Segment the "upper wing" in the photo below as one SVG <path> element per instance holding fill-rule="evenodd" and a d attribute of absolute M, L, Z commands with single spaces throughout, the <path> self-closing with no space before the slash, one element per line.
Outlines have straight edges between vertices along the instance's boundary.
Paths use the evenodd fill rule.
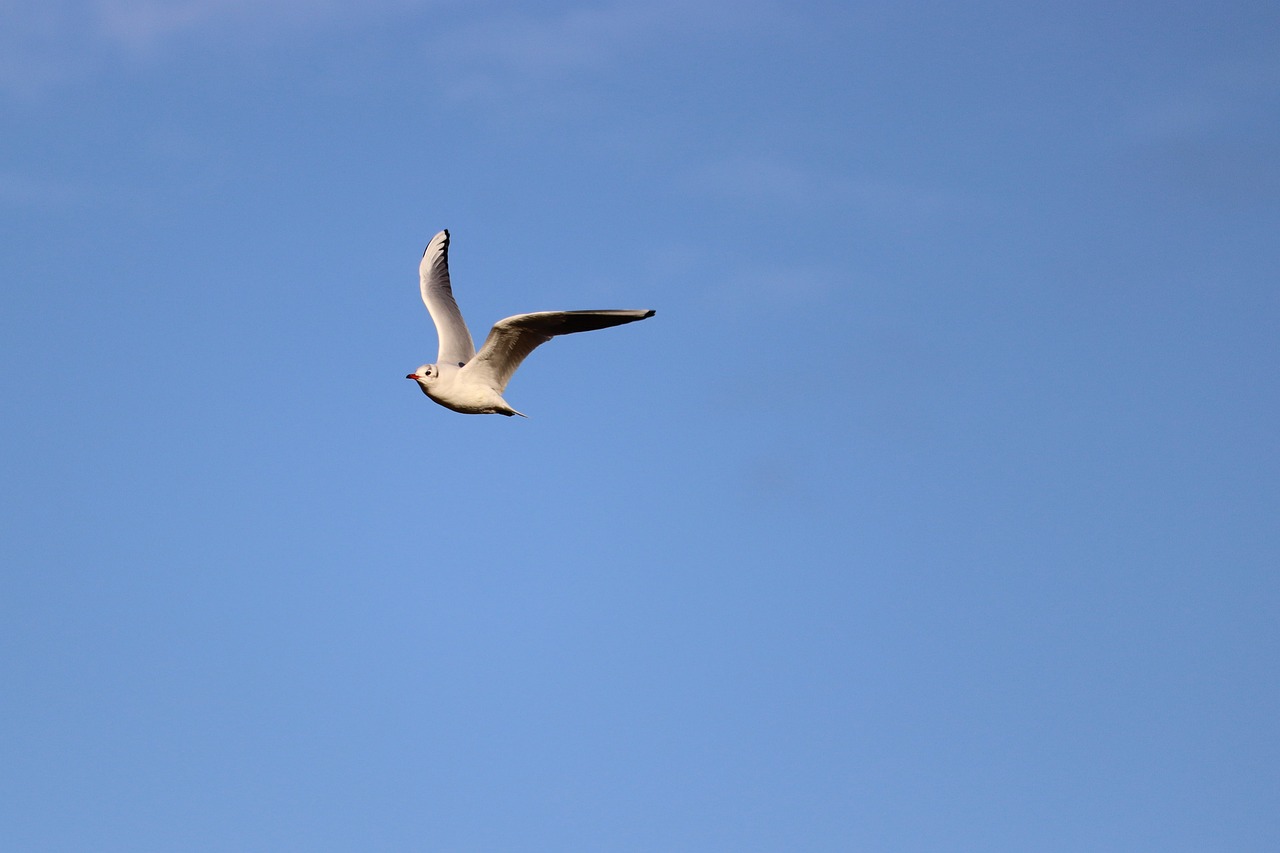
<path fill-rule="evenodd" d="M 435 324 L 439 339 L 439 350 L 437 362 L 441 364 L 460 364 L 468 362 L 475 356 L 474 344 L 452 293 L 448 268 L 449 231 L 443 230 L 434 236 L 426 248 L 420 266 L 420 285 L 422 298 Z"/>
<path fill-rule="evenodd" d="M 463 371 L 478 381 L 486 382 L 499 393 L 503 392 L 511 376 L 526 357 L 537 347 L 555 336 L 601 329 L 641 320 L 654 315 L 654 310 L 599 310 L 594 311 L 542 312 L 518 315 L 506 318 L 494 325 L 479 352 Z"/>

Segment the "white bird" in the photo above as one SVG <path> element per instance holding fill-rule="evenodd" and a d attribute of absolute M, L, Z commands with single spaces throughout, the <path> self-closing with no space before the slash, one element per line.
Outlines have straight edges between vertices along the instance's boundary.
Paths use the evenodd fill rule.
<path fill-rule="evenodd" d="M 405 377 L 416 381 L 423 393 L 436 402 L 457 412 L 469 414 L 494 414 L 526 416 L 509 406 L 502 395 L 512 375 L 529 353 L 555 336 L 601 329 L 645 319 L 656 314 L 653 310 L 552 311 L 516 315 L 505 318 L 494 325 L 478 353 L 452 293 L 448 268 L 449 231 L 443 229 L 426 246 L 420 266 L 421 295 L 436 327 L 439 339 L 437 363 L 422 365 Z"/>

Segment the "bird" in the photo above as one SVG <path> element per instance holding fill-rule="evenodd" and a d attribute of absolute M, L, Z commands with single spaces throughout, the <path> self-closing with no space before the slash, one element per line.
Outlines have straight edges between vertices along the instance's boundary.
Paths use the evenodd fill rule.
<path fill-rule="evenodd" d="M 528 417 L 510 406 L 502 396 L 514 372 L 535 348 L 557 336 L 618 326 L 654 316 L 655 310 L 635 309 L 548 311 L 514 315 L 498 321 L 491 329 L 478 353 L 453 295 L 448 267 L 449 231 L 445 229 L 434 235 L 424 251 L 419 270 L 421 296 L 437 330 L 439 345 L 437 361 L 420 366 L 405 377 L 415 381 L 424 394 L 437 403 L 456 412 L 467 414 L 494 414 Z"/>

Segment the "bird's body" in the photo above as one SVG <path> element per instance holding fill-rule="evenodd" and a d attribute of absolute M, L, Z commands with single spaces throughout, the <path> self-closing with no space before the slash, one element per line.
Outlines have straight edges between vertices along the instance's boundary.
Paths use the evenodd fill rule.
<path fill-rule="evenodd" d="M 449 232 L 445 230 L 437 233 L 425 249 L 420 268 L 421 295 L 439 334 L 438 363 L 422 365 L 406 377 L 415 380 L 423 392 L 434 401 L 457 412 L 468 414 L 524 415 L 507 404 L 502 395 L 514 371 L 533 349 L 555 336 L 606 328 L 645 319 L 656 313 L 651 310 L 613 310 L 541 312 L 510 316 L 494 325 L 478 353 L 452 294 L 448 268 Z"/>
<path fill-rule="evenodd" d="M 482 383 L 466 381 L 466 377 L 460 378 L 461 368 L 450 365 L 424 365 L 413 375 L 406 377 L 416 379 L 423 392 L 434 401 L 456 412 L 467 414 L 485 414 L 524 415 L 510 407 L 498 392 Z"/>

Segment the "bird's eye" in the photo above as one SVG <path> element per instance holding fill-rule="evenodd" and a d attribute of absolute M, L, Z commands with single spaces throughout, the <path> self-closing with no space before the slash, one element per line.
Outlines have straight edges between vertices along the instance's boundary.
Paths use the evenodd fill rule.
<path fill-rule="evenodd" d="M 459 362 L 458 365 L 460 368 L 464 366 L 464 362 Z"/>

